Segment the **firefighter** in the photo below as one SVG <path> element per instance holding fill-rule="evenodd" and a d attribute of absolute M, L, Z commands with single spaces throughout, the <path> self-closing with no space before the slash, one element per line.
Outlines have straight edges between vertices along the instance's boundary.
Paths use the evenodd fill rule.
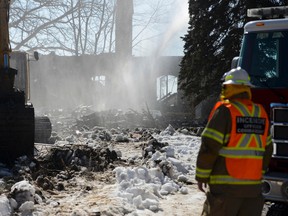
<path fill-rule="evenodd" d="M 202 216 L 261 216 L 264 203 L 264 199 L 261 192 L 261 184 L 262 174 L 266 171 L 273 151 L 273 147 L 269 130 L 269 119 L 262 105 L 252 102 L 250 77 L 244 69 L 239 67 L 224 74 L 224 78 L 220 100 L 213 109 L 209 117 L 208 122 L 201 136 L 201 144 L 196 163 L 196 178 L 199 190 L 206 192 L 206 200 L 204 203 Z"/>

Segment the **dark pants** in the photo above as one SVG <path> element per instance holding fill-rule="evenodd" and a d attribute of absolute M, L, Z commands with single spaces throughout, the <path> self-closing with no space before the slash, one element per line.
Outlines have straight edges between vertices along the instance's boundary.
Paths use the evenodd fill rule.
<path fill-rule="evenodd" d="M 261 216 L 264 203 L 264 199 L 262 195 L 257 196 L 259 197 L 245 198 L 241 198 L 228 196 L 225 194 L 212 194 L 211 192 L 207 192 L 206 196 L 207 196 L 203 209 L 202 216 Z"/>

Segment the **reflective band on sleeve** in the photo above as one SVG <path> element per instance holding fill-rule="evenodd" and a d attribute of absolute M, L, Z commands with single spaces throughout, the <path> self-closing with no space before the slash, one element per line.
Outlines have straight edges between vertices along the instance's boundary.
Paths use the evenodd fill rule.
<path fill-rule="evenodd" d="M 224 144 L 228 143 L 230 139 L 230 134 L 226 134 L 224 140 Z"/>
<path fill-rule="evenodd" d="M 270 134 L 269 136 L 267 136 L 266 142 L 266 146 L 270 145 L 272 142 L 272 138 Z"/>
<path fill-rule="evenodd" d="M 196 176 L 202 178 L 209 178 L 210 174 L 212 170 L 213 169 L 201 169 L 197 167 L 196 168 Z"/>
<path fill-rule="evenodd" d="M 260 184 L 261 184 L 261 180 L 250 180 L 236 179 L 230 176 L 226 175 L 212 175 L 214 176 L 210 176 L 210 184 L 225 184 L 242 185 Z"/>
<path fill-rule="evenodd" d="M 207 137 L 216 141 L 220 143 L 221 144 L 223 144 L 224 134 L 217 131 L 215 129 L 205 128 L 202 134 L 203 137 Z"/>
<path fill-rule="evenodd" d="M 224 147 L 219 151 L 219 155 L 230 158 L 253 158 L 258 159 L 256 158 L 262 159 L 262 158 L 264 154 L 264 149 L 260 149 L 242 148 L 234 148 Z"/>

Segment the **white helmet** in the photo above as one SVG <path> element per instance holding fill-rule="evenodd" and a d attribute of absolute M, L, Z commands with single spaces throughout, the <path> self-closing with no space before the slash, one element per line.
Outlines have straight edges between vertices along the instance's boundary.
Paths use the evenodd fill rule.
<path fill-rule="evenodd" d="M 253 86 L 250 81 L 250 77 L 246 71 L 240 67 L 237 67 L 224 74 L 224 80 L 223 85 L 231 84 L 240 85 L 244 85 L 248 86 L 253 87 Z"/>

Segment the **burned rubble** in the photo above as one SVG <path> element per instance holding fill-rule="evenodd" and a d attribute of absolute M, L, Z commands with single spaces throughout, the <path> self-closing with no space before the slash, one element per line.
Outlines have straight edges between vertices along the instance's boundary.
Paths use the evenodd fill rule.
<path fill-rule="evenodd" d="M 155 159 L 151 165 L 151 156 L 157 151 L 161 152 L 168 147 L 167 143 L 157 141 L 152 134 L 168 133 L 172 134 L 177 132 L 170 124 L 164 131 L 159 128 L 148 128 L 139 126 L 133 129 L 130 127 L 123 128 L 118 125 L 131 124 L 122 120 L 119 114 L 116 120 L 108 126 L 99 123 L 101 118 L 96 117 L 95 113 L 91 114 L 85 109 L 67 116 L 62 111 L 52 112 L 49 114 L 53 127 L 53 131 L 49 144 L 35 144 L 35 158 L 31 159 L 24 156 L 18 159 L 12 168 L 8 168 L 3 164 L 0 169 L 0 190 L 1 194 L 6 195 L 7 199 L 3 196 L 3 204 L 0 198 L 0 206 L 7 205 L 7 211 L 16 215 L 25 212 L 32 212 L 35 205 L 48 202 L 50 196 L 54 194 L 58 194 L 68 189 L 73 181 L 79 176 L 92 180 L 96 178 L 101 181 L 114 183 L 115 179 L 111 177 L 115 168 L 119 166 L 124 167 L 140 165 L 149 167 L 158 167 L 164 176 L 173 177 L 170 171 L 172 166 L 171 162 L 163 161 Z M 143 153 L 139 156 L 133 158 L 123 159 L 121 150 L 117 149 L 119 146 L 125 149 L 125 145 L 132 145 Z M 176 130 L 185 134 L 190 134 L 197 135 L 201 129 L 192 127 L 188 128 L 182 127 Z M 188 180 L 181 177 L 177 180 L 188 183 Z M 86 185 L 83 190 L 91 190 L 92 186 Z"/>

